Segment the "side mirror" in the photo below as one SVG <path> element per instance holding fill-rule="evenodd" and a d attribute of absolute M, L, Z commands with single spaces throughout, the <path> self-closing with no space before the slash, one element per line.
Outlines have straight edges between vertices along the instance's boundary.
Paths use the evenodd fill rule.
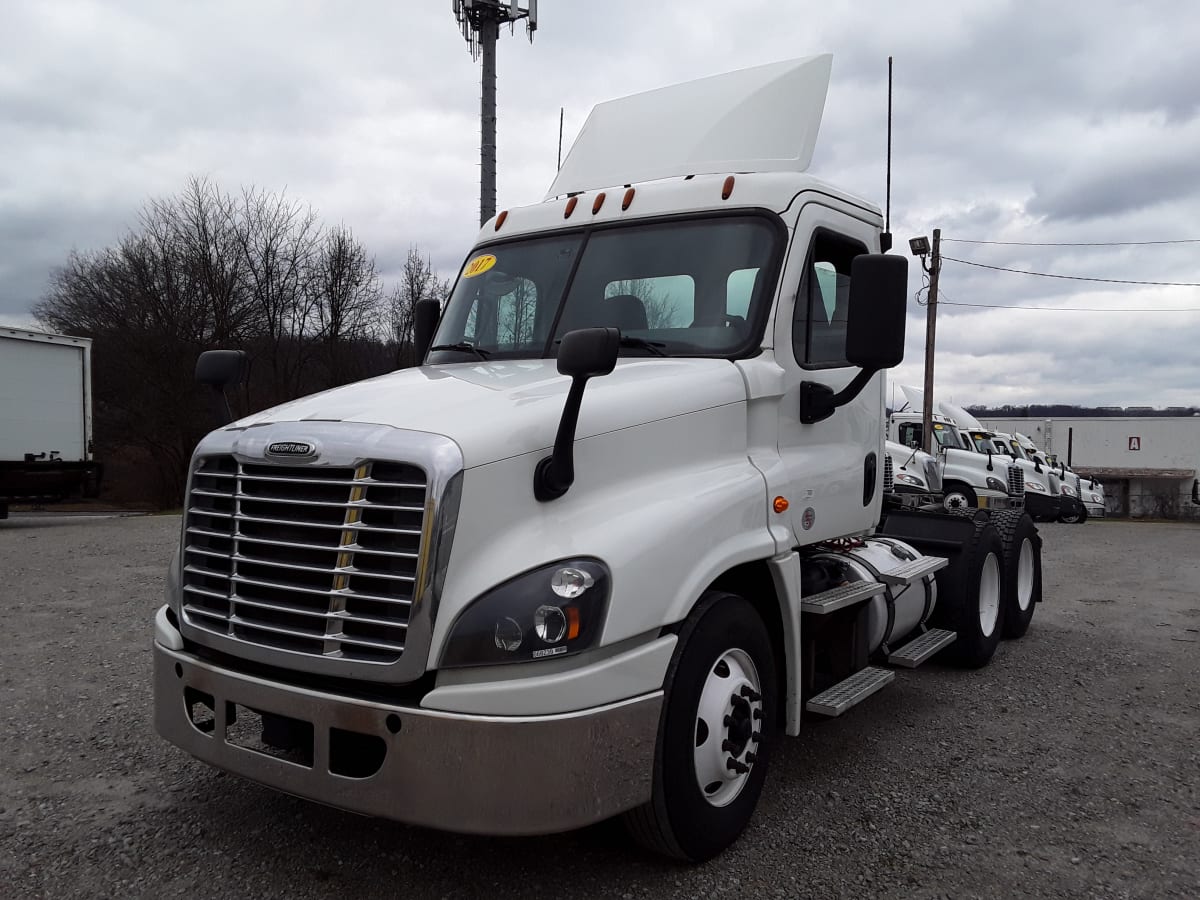
<path fill-rule="evenodd" d="M 546 502 L 563 496 L 574 482 L 573 448 L 579 413 L 585 386 L 589 378 L 610 374 L 615 367 L 620 347 L 620 331 L 615 328 L 591 328 L 567 332 L 560 344 L 557 365 L 559 372 L 573 378 L 560 421 L 552 454 L 539 461 L 534 474 L 534 493 L 537 501 Z"/>
<path fill-rule="evenodd" d="M 441 306 L 438 300 L 426 299 L 416 302 L 414 309 L 414 334 L 416 358 L 418 366 L 423 362 L 432 344 L 434 336 L 441 313 Z"/>
<path fill-rule="evenodd" d="M 591 328 L 571 331 L 564 336 L 560 345 L 557 361 L 558 372 L 573 378 L 589 378 L 610 374 L 615 367 L 620 347 L 620 331 L 615 328 Z"/>
<path fill-rule="evenodd" d="M 195 370 L 195 378 L 198 383 L 208 385 L 218 390 L 222 390 L 230 386 L 239 386 L 247 380 L 249 369 L 249 356 L 242 350 L 212 350 L 201 353 L 197 360 Z"/>
<path fill-rule="evenodd" d="M 903 360 L 907 286 L 907 257 L 879 254 L 861 254 L 852 260 L 846 338 L 846 360 L 862 369 L 845 388 L 836 394 L 825 384 L 802 381 L 800 397 L 800 421 L 806 425 L 827 419 L 837 408 L 850 402 L 860 393 L 876 372 L 897 365 Z"/>
<path fill-rule="evenodd" d="M 850 363 L 873 372 L 898 365 L 903 360 L 905 334 L 908 262 L 906 257 L 877 254 L 862 254 L 852 260 L 846 343 L 846 356 Z"/>
<path fill-rule="evenodd" d="M 242 350 L 213 350 L 201 353 L 197 360 L 195 371 L 195 378 L 198 383 L 212 387 L 214 392 L 213 396 L 214 414 L 220 426 L 224 426 L 233 420 L 233 416 L 226 393 L 226 388 L 240 386 L 247 381 L 249 373 L 249 356 Z"/>

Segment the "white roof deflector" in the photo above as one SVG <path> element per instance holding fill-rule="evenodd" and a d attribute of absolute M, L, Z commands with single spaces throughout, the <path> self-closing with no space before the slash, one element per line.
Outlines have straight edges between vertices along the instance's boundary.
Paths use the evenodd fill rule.
<path fill-rule="evenodd" d="M 691 174 L 781 171 L 804 172 L 810 165 L 822 117 L 833 57 L 825 54 L 721 74 L 597 104 L 591 112 L 545 199 L 579 191 Z"/>

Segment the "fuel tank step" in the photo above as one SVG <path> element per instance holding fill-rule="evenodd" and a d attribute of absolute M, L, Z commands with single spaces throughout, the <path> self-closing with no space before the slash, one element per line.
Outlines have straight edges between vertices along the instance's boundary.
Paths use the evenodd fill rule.
<path fill-rule="evenodd" d="M 801 611 L 816 614 L 827 614 L 870 598 L 884 591 L 887 587 L 882 583 L 871 581 L 861 581 L 842 585 L 808 597 L 802 598 Z"/>
<path fill-rule="evenodd" d="M 887 662 L 892 665 L 908 668 L 915 668 L 941 650 L 953 643 L 957 636 L 955 632 L 941 629 L 931 629 L 888 655 Z"/>
<path fill-rule="evenodd" d="M 947 566 L 949 561 L 943 557 L 922 556 L 889 572 L 880 572 L 879 579 L 885 583 L 894 586 L 904 586 L 912 583 Z"/>
<path fill-rule="evenodd" d="M 808 700 L 805 709 L 812 713 L 833 717 L 839 715 L 884 687 L 896 677 L 894 672 L 876 667 L 866 667 L 821 693 Z"/>

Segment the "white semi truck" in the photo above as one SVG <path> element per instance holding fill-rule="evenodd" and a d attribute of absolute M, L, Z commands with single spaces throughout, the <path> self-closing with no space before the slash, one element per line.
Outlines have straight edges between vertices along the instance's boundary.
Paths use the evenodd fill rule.
<path fill-rule="evenodd" d="M 986 665 L 1002 636 L 1022 635 L 1040 598 L 1040 536 L 1021 510 L 957 515 L 907 510 L 884 490 L 884 370 L 902 360 L 907 260 L 884 253 L 878 208 L 806 173 L 825 99 L 831 59 L 817 56 L 718 76 L 596 106 L 543 203 L 504 211 L 484 225 L 441 316 L 436 302 L 420 304 L 418 338 L 425 364 L 260 412 L 211 432 L 194 451 L 181 534 L 154 629 L 155 724 L 161 735 L 204 761 L 283 791 L 362 813 L 460 832 L 527 835 L 562 831 L 621 814 L 640 843 L 681 859 L 705 860 L 735 840 L 752 816 L 777 742 L 809 718 L 836 717 L 933 654 L 966 667 Z M 202 355 L 197 378 L 218 388 L 241 377 L 236 350 Z"/>
<path fill-rule="evenodd" d="M 954 420 L 941 414 L 932 414 L 931 419 L 933 437 L 930 445 L 940 460 L 943 504 L 950 510 L 974 508 L 993 509 L 1021 508 L 1024 504 L 1026 487 L 1022 470 L 1013 464 L 1010 457 L 980 454 L 972 444 L 968 450 Z M 915 448 L 921 446 L 923 423 L 922 412 L 893 412 L 888 419 L 888 438 L 902 445 Z"/>
<path fill-rule="evenodd" d="M 49 503 L 80 496 L 93 497 L 98 493 L 102 468 L 93 458 L 92 437 L 91 339 L 0 326 L 0 520 L 7 516 L 10 503 Z"/>

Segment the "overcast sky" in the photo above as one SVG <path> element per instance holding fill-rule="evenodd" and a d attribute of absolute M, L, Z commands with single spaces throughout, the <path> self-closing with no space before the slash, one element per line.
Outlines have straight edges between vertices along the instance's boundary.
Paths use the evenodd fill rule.
<path fill-rule="evenodd" d="M 559 108 L 564 107 L 567 146 L 597 101 L 722 71 L 820 52 L 834 53 L 832 84 L 812 172 L 883 205 L 887 56 L 895 56 L 892 224 L 898 246 L 939 226 L 945 238 L 1047 242 L 1166 241 L 1200 238 L 1200 13 L 1191 2 L 871 2 L 542 0 L 536 40 L 504 32 L 499 49 L 499 208 L 539 201 L 554 176 Z M 325 222 L 350 225 L 391 278 L 415 243 L 447 277 L 457 270 L 478 230 L 478 75 L 446 0 L 327 2 L 162 2 L 158 0 L 3 0 L 0 66 L 0 323 L 29 325 L 28 311 L 72 248 L 97 250 L 121 239 L 147 198 L 178 193 L 191 175 L 208 176 L 227 192 L 254 185 L 312 204 Z M 1053 402 L 1158 406 L 1200 404 L 1200 312 L 1148 312 L 1152 309 L 1200 308 L 1200 288 L 1123 286 L 1040 278 L 944 263 L 941 299 L 958 303 L 1140 310 L 1081 312 L 941 307 L 938 322 L 937 389 L 958 403 Z M 945 255 L 999 266 L 1113 279 L 1200 282 L 1200 243 L 1125 247 L 1034 247 L 945 243 Z M 924 310 L 910 299 L 907 361 L 893 373 L 897 381 L 919 384 L 923 373 Z"/>

